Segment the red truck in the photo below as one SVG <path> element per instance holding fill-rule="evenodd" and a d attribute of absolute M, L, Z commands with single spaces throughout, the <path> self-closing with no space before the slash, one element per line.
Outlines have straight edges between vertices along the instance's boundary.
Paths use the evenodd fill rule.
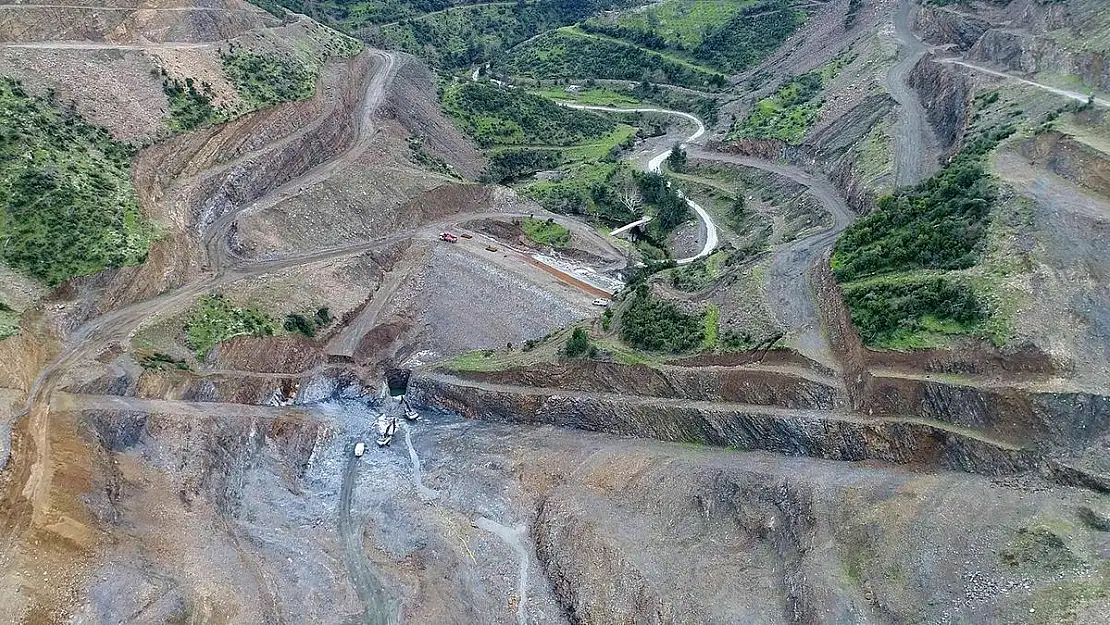
<path fill-rule="evenodd" d="M 449 232 L 442 232 L 439 236 L 440 239 L 446 242 L 450 242 L 452 243 L 457 242 L 458 238 L 457 236 Z"/>

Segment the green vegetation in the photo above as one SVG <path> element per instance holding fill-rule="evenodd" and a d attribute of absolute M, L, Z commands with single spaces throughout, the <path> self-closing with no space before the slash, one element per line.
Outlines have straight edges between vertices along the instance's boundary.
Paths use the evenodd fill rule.
<path fill-rule="evenodd" d="M 19 331 L 19 322 L 20 318 L 19 314 L 5 303 L 0 302 L 0 340 L 16 335 Z"/>
<path fill-rule="evenodd" d="M 521 186 L 521 191 L 547 209 L 557 213 L 582 215 L 610 223 L 615 223 L 633 216 L 628 208 L 616 200 L 610 184 L 629 172 L 626 166 L 615 163 L 575 163 L 560 170 L 561 176 L 558 180 L 538 181 Z"/>
<path fill-rule="evenodd" d="M 707 287 L 724 273 L 724 266 L 728 263 L 729 253 L 718 251 L 706 258 L 700 259 L 689 264 L 675 268 L 670 273 L 670 282 L 673 287 L 683 292 L 697 292 Z"/>
<path fill-rule="evenodd" d="M 450 70 L 467 68 L 495 60 L 500 53 L 538 34 L 574 23 L 588 16 L 592 11 L 605 6 L 619 6 L 628 2 L 564 2 L 541 1 L 458 7 L 440 13 L 415 17 L 382 27 L 376 42 L 387 47 L 398 48 L 422 57 L 434 66 Z"/>
<path fill-rule="evenodd" d="M 704 0 L 696 2 L 685 0 L 667 0 L 644 9 L 620 14 L 617 18 L 601 17 L 588 20 L 580 26 L 584 31 L 629 42 L 646 49 L 657 51 L 706 65 L 721 72 L 736 73 L 758 64 L 804 23 L 806 14 L 793 9 L 789 0 Z"/>
<path fill-rule="evenodd" d="M 652 296 L 648 285 L 643 283 L 637 286 L 620 317 L 620 339 L 635 348 L 656 352 L 677 353 L 688 352 L 701 346 L 706 339 L 706 314 L 692 314 L 684 312 L 672 303 Z"/>
<path fill-rule="evenodd" d="M 320 307 L 313 315 L 306 315 L 296 312 L 291 312 L 287 314 L 283 323 L 283 329 L 288 332 L 293 333 L 299 333 L 307 337 L 311 338 L 315 336 L 317 330 L 329 325 L 333 320 L 327 307 Z"/>
<path fill-rule="evenodd" d="M 525 218 L 522 223 L 522 227 L 527 237 L 534 242 L 539 244 L 557 248 L 565 247 L 570 242 L 571 234 L 569 229 L 551 219 L 542 220 L 531 218 Z"/>
<path fill-rule="evenodd" d="M 943 345 L 949 337 L 960 335 L 982 335 L 987 317 L 986 311 L 968 284 L 956 278 L 942 276 L 912 277 L 902 278 L 881 278 L 845 285 L 843 291 L 853 322 L 865 344 L 896 349 L 919 348 Z"/>
<path fill-rule="evenodd" d="M 269 336 L 275 332 L 275 321 L 265 313 L 252 308 L 234 307 L 221 293 L 201 297 L 186 316 L 185 326 L 186 342 L 194 351 L 198 360 L 203 360 L 214 345 L 240 335 Z"/>
<path fill-rule="evenodd" d="M 600 139 L 616 129 L 616 122 L 595 113 L 562 107 L 547 99 L 520 91 L 484 83 L 462 82 L 449 85 L 443 89 L 442 99 L 445 110 L 468 135 L 484 148 L 500 145 L 541 145 L 570 146 L 587 141 Z"/>
<path fill-rule="evenodd" d="M 971 267 L 978 261 L 992 206 L 996 198 L 991 180 L 981 161 L 983 156 L 1014 131 L 1011 127 L 981 137 L 969 145 L 937 174 L 914 187 L 900 190 L 880 200 L 876 211 L 856 221 L 836 243 L 832 264 L 837 280 L 844 282 L 886 273 L 925 269 L 953 270 Z"/>
<path fill-rule="evenodd" d="M 680 144 L 675 144 L 665 161 L 666 167 L 672 171 L 679 173 L 685 173 L 687 162 L 687 154 Z"/>
<path fill-rule="evenodd" d="M 144 222 L 129 178 L 133 147 L 114 140 L 105 129 L 89 125 L 70 107 L 58 107 L 51 92 L 44 98 L 31 96 L 15 81 L 5 78 L 0 79 L 0 199 L 0 256 L 8 265 L 53 286 L 72 277 L 93 274 L 105 268 L 137 264 L 144 261 L 153 232 Z"/>
<path fill-rule="evenodd" d="M 530 93 L 553 100 L 571 102 L 593 106 L 622 107 L 630 108 L 643 104 L 641 100 L 633 96 L 628 91 L 611 88 L 588 87 L 577 91 L 568 92 L 565 87 L 552 87 L 530 89 Z"/>
<path fill-rule="evenodd" d="M 567 357 L 574 358 L 583 356 L 590 352 L 592 348 L 587 332 L 582 327 L 576 327 L 567 341 L 564 349 L 564 353 Z"/>
<path fill-rule="evenodd" d="M 701 348 L 706 351 L 714 349 L 718 343 L 719 333 L 720 311 L 718 307 L 711 305 L 707 308 L 704 317 L 704 330 Z"/>
<path fill-rule="evenodd" d="M 152 370 L 160 370 L 170 368 L 181 370 L 189 370 L 189 365 L 186 361 L 161 352 L 154 352 L 153 354 L 144 356 L 140 359 L 140 365 L 143 369 Z"/>
<path fill-rule="evenodd" d="M 168 100 L 170 108 L 169 126 L 171 130 L 179 132 L 192 130 L 200 127 L 222 122 L 227 120 L 229 115 L 228 111 L 214 106 L 212 102 L 212 91 L 209 83 L 202 83 L 201 88 L 197 90 L 194 79 L 189 77 L 183 83 L 175 79 L 163 78 L 163 90 Z"/>
<path fill-rule="evenodd" d="M 316 77 L 302 62 L 282 56 L 258 54 L 232 48 L 230 53 L 221 52 L 220 57 L 225 74 L 251 109 L 262 108 L 280 103 L 310 98 L 314 94 Z"/>
<path fill-rule="evenodd" d="M 636 180 L 640 191 L 646 203 L 655 209 L 656 217 L 649 225 L 650 229 L 659 237 L 664 237 L 689 218 L 691 214 L 687 200 L 680 195 L 676 187 L 669 185 L 665 176 L 657 172 L 636 173 Z"/>
<path fill-rule="evenodd" d="M 1051 572 L 1056 572 L 1072 568 L 1078 564 L 1078 560 L 1067 547 L 1063 539 L 1047 526 L 1039 525 L 1034 527 L 1024 527 L 1019 529 L 999 555 L 1002 563 L 1010 567 L 1031 567 Z"/>
<path fill-rule="evenodd" d="M 841 282 L 851 316 L 866 345 L 898 349 L 939 346 L 959 335 L 970 335 L 999 342 L 1006 333 L 990 320 L 990 311 L 977 294 L 977 283 L 957 272 L 975 266 L 983 256 L 987 232 L 997 195 L 982 163 L 983 157 L 1014 130 L 1007 128 L 989 133 L 971 143 L 936 175 L 912 188 L 901 189 L 879 201 L 877 210 L 857 221 L 837 241 L 831 263 L 835 277 Z"/>
<path fill-rule="evenodd" d="M 843 68 L 855 60 L 856 56 L 850 53 L 844 53 L 817 70 L 789 79 L 771 96 L 760 101 L 744 120 L 734 125 L 727 138 L 733 140 L 741 138 L 778 139 L 791 144 L 798 144 L 817 120 L 818 113 L 823 105 L 822 89 L 832 81 Z"/>
<path fill-rule="evenodd" d="M 692 87 L 723 87 L 727 81 L 723 75 L 707 68 L 621 41 L 586 33 L 574 28 L 566 28 L 544 34 L 512 50 L 495 65 L 496 70 L 512 75 L 536 79 L 598 78 L 656 82 Z"/>
<path fill-rule="evenodd" d="M 790 80 L 773 95 L 758 102 L 756 106 L 740 124 L 732 129 L 728 139 L 749 138 L 774 138 L 793 144 L 798 144 L 816 120 L 823 101 L 815 98 L 821 93 L 822 81 L 820 72 L 811 72 Z"/>

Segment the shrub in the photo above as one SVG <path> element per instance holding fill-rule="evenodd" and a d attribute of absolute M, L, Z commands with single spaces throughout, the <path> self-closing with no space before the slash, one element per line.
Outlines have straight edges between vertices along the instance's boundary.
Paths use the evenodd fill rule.
<path fill-rule="evenodd" d="M 571 337 L 567 340 L 564 351 L 567 356 L 573 358 L 579 357 L 588 353 L 591 347 L 587 332 L 581 328 L 575 328 L 572 333 Z"/>
<path fill-rule="evenodd" d="M 289 332 L 297 332 L 307 337 L 314 337 L 316 328 L 315 323 L 299 313 L 292 312 L 287 314 L 282 327 Z"/>
<path fill-rule="evenodd" d="M 977 334 L 986 320 L 986 311 L 969 286 L 957 280 L 943 277 L 930 277 L 921 279 L 879 279 L 843 287 L 844 296 L 850 310 L 851 319 L 865 344 L 880 347 L 920 347 L 926 335 Z"/>
<path fill-rule="evenodd" d="M 87 124 L 71 106 L 60 107 L 49 99 L 28 95 L 17 81 L 0 77 L 0 191 L 0 256 L 8 265 L 52 286 L 73 277 L 92 274 L 105 268 L 137 264 L 144 261 L 153 231 L 144 221 L 129 177 L 134 147 L 114 140 L 105 129 Z"/>

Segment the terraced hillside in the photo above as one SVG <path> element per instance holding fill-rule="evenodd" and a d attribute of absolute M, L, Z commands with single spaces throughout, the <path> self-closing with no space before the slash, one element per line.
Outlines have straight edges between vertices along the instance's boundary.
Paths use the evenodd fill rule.
<path fill-rule="evenodd" d="M 25 623 L 1023 623 L 1090 625 L 1110 615 L 1110 270 L 1106 261 L 1110 204 L 1110 100 L 1098 93 L 1102 12 L 1094 0 L 982 2 L 720 0 L 457 2 L 442 0 L 116 1 L 96 5 L 0 4 L 0 195 L 0 622 Z"/>

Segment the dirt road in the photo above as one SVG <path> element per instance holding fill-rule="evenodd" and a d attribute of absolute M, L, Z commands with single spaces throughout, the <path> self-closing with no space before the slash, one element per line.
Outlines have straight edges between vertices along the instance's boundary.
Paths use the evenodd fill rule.
<path fill-rule="evenodd" d="M 361 112 L 356 124 L 357 140 L 346 150 L 304 173 L 271 190 L 250 204 L 225 213 L 209 226 L 204 242 L 210 266 L 216 272 L 238 260 L 228 248 L 228 232 L 237 218 L 268 209 L 289 198 L 298 195 L 306 189 L 328 179 L 337 172 L 349 166 L 367 150 L 377 131 L 372 119 L 385 97 L 386 88 L 396 71 L 396 56 L 378 50 L 367 50 L 374 64 L 374 74 L 367 86 L 361 102 Z"/>
<path fill-rule="evenodd" d="M 392 605 L 380 581 L 371 570 L 367 561 L 361 537 L 361 525 L 353 520 L 351 513 L 354 485 L 361 460 L 353 455 L 353 441 L 349 446 L 347 463 L 344 471 L 339 501 L 338 527 L 342 542 L 344 558 L 351 582 L 364 608 L 360 621 L 368 625 L 390 625 L 397 622 L 397 610 Z"/>
<path fill-rule="evenodd" d="M 763 170 L 789 179 L 808 188 L 809 192 L 817 198 L 834 221 L 829 228 L 798 239 L 774 252 L 770 271 L 767 280 L 769 303 L 786 329 L 789 344 L 805 356 L 834 370 L 839 367 L 823 332 L 810 272 L 817 261 L 855 217 L 835 188 L 829 183 L 795 167 L 732 154 L 697 151 L 690 153 L 690 158 L 729 163 Z"/>
<path fill-rule="evenodd" d="M 947 58 L 945 59 L 937 59 L 936 62 L 958 65 L 982 73 L 997 77 L 1011 80 L 1079 102 L 1084 103 L 1091 102 L 1095 105 L 1110 109 L 1110 100 L 1094 97 L 1088 94 L 1057 88 L 986 67 L 968 62 L 958 58 Z"/>
<path fill-rule="evenodd" d="M 886 87 L 899 106 L 897 120 L 894 129 L 894 153 L 895 185 L 902 186 L 913 185 L 925 178 L 936 166 L 937 155 L 936 140 L 926 117 L 924 108 L 914 89 L 908 83 L 910 72 L 927 53 L 928 48 L 914 33 L 912 27 L 912 13 L 914 4 L 913 0 L 899 0 L 893 15 L 895 33 L 900 45 L 899 58 L 886 74 Z"/>

